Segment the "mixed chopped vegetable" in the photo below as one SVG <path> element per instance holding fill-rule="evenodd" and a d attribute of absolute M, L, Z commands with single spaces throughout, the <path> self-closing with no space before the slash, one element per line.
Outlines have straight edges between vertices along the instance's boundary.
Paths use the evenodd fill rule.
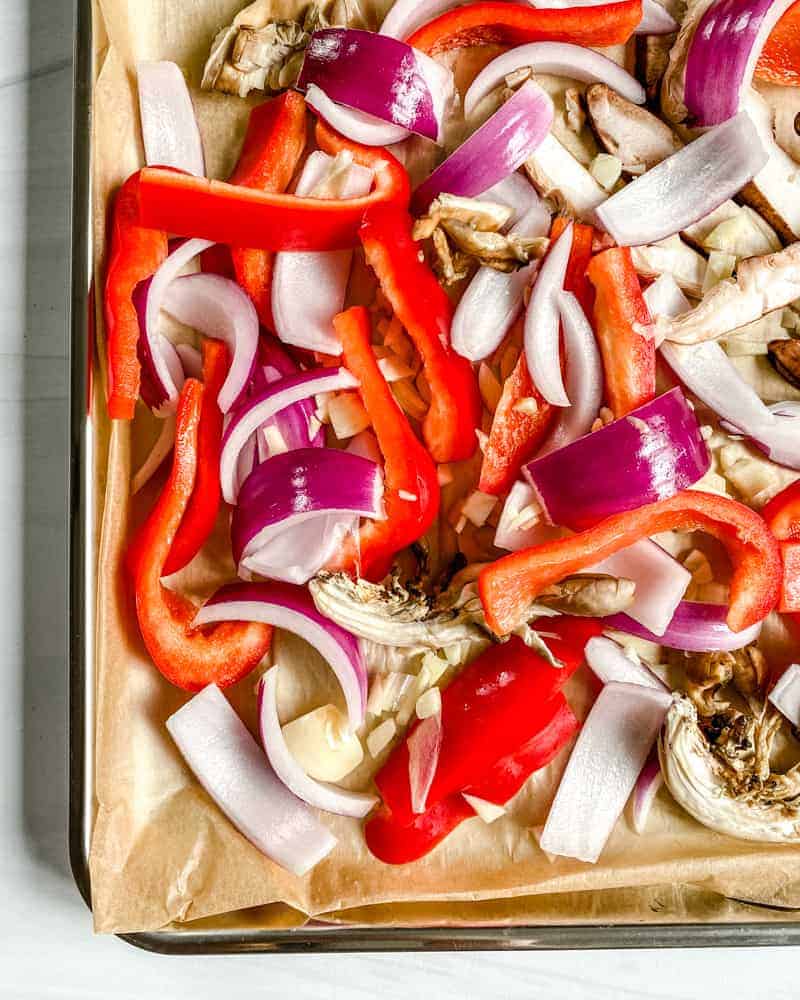
<path fill-rule="evenodd" d="M 141 635 L 155 668 L 173 685 L 195 694 L 166 726 L 196 777 L 240 831 L 277 863 L 302 876 L 336 848 L 323 814 L 361 819 L 368 850 L 386 864 L 407 864 L 431 852 L 463 822 L 513 822 L 506 808 L 531 775 L 559 759 L 560 776 L 538 844 L 549 855 L 597 863 L 631 798 L 633 830 L 642 834 L 662 785 L 699 823 L 736 838 L 789 842 L 800 840 L 800 763 L 779 769 L 773 748 L 793 747 L 800 722 L 800 666 L 773 655 L 760 633 L 768 617 L 800 630 L 800 164 L 756 82 L 800 86 L 800 5 L 786 0 L 691 0 L 681 25 L 655 0 L 545 4 L 396 0 L 379 31 L 368 31 L 344 3 L 309 6 L 300 20 L 264 21 L 244 10 L 214 38 L 202 85 L 236 101 L 258 92 L 237 166 L 227 181 L 207 177 L 201 135 L 181 68 L 169 63 L 142 63 L 138 81 L 146 165 L 125 181 L 113 202 L 105 283 L 108 414 L 129 422 L 148 409 L 163 428 L 133 483 L 135 493 L 155 478 L 161 492 L 129 543 L 124 567 Z M 269 661 L 274 629 L 289 631 L 313 646 L 333 672 L 342 696 L 281 724 L 281 665 Z M 183 572 L 222 528 L 236 576 L 198 607 Z M 257 670 L 258 745 L 221 692 Z M 458 51 L 488 44 L 494 56 L 456 82 Z M 598 48 L 639 47 L 638 77 Z M 575 684 L 593 695 L 585 720 L 570 705 Z M 164 313 L 181 323 L 181 337 L 168 336 Z"/>

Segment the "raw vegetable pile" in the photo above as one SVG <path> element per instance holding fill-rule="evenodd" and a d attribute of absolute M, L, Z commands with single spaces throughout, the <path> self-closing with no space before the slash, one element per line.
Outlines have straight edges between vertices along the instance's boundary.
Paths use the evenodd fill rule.
<path fill-rule="evenodd" d="M 206 179 L 202 141 L 183 74 L 174 63 L 141 63 L 137 79 L 147 165 L 128 179 L 113 201 L 105 290 L 109 416 L 130 421 L 146 406 L 163 428 L 133 483 L 136 492 L 157 476 L 161 492 L 127 549 L 125 572 L 144 645 L 164 678 L 194 695 L 166 724 L 189 767 L 233 823 L 270 859 L 302 876 L 335 848 L 324 812 L 363 819 L 366 843 L 378 860 L 398 865 L 423 857 L 465 820 L 493 823 L 532 774 L 561 756 L 565 768 L 538 843 L 549 854 L 596 862 L 630 798 L 633 828 L 641 834 L 660 783 L 699 822 L 736 838 L 800 841 L 800 766 L 774 770 L 773 747 L 791 747 L 800 721 L 800 665 L 769 653 L 768 633 L 800 628 L 800 166 L 753 82 L 800 86 L 800 5 L 780 0 L 698 0 L 678 23 L 657 0 L 603 3 L 396 0 L 378 33 L 329 21 L 312 5 L 303 21 L 225 27 L 214 41 L 203 84 L 238 99 L 258 90 L 237 167 L 227 181 Z M 279 712 L 280 665 L 258 679 L 258 743 L 220 691 L 253 673 L 270 654 L 274 628 L 298 634 L 322 655 L 340 684 L 345 711 L 331 704 L 284 723 Z M 238 576 L 198 607 L 170 577 L 187 567 L 224 522 Z M 642 55 L 638 77 L 598 50 L 631 42 Z M 381 764 L 369 790 L 344 787 L 365 753 Z M 569 685 L 593 686 L 594 702 L 582 723 L 569 705 Z M 767 364 L 786 398 L 761 398 Z M 167 313 L 185 333 L 167 335 Z"/>

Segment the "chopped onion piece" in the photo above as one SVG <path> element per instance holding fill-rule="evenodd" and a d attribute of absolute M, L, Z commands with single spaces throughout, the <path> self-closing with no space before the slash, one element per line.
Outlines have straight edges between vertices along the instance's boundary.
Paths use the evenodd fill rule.
<path fill-rule="evenodd" d="M 800 727 L 800 665 L 794 663 L 786 669 L 768 695 L 768 699 L 784 716 L 794 727 Z"/>
<path fill-rule="evenodd" d="M 593 706 L 579 734 L 549 813 L 540 841 L 541 849 L 550 853 L 593 863 L 600 857 L 651 750 L 672 700 L 668 693 L 639 685 L 612 683 L 604 686 Z"/>
<path fill-rule="evenodd" d="M 391 743 L 397 732 L 397 725 L 393 719 L 387 719 L 370 732 L 366 739 L 368 751 L 373 758 L 377 758 Z"/>
<path fill-rule="evenodd" d="M 367 670 L 358 640 L 350 633 L 318 612 L 307 590 L 287 584 L 270 582 L 257 584 L 232 584 L 221 588 L 198 611 L 193 623 L 194 628 L 222 621 L 257 621 L 290 631 L 305 640 L 329 663 L 343 690 L 351 729 L 356 730 L 364 720 L 367 689 Z"/>
<path fill-rule="evenodd" d="M 182 755 L 200 783 L 238 830 L 264 854 L 295 875 L 302 876 L 328 855 L 336 844 L 336 840 L 306 805 L 297 798 L 278 780 L 257 744 L 216 685 L 209 685 L 166 720 L 166 726 Z"/>
<path fill-rule="evenodd" d="M 415 707 L 416 716 L 420 719 L 425 719 L 440 713 L 442 705 L 441 698 L 441 690 L 437 687 L 431 687 L 418 698 Z"/>
<path fill-rule="evenodd" d="M 597 207 L 595 214 L 599 224 L 621 246 L 635 246 L 657 242 L 681 231 L 710 213 L 725 201 L 737 194 L 743 186 L 755 176 L 768 161 L 768 154 L 749 115 L 744 110 L 728 121 L 708 131 L 637 178 Z"/>
<path fill-rule="evenodd" d="M 646 825 L 655 797 L 663 782 L 663 777 L 657 752 L 654 750 L 645 764 L 638 778 L 633 793 L 632 820 L 633 830 L 641 836 L 645 831 Z"/>
<path fill-rule="evenodd" d="M 729 651 L 743 648 L 757 640 L 763 622 L 759 622 L 739 632 L 731 631 L 726 622 L 727 610 L 726 606 L 689 601 L 681 601 L 669 625 L 663 635 L 657 635 L 625 614 L 617 614 L 603 619 L 607 627 L 674 649 L 696 652 Z"/>
<path fill-rule="evenodd" d="M 409 766 L 409 778 L 411 794 L 411 806 L 414 814 L 423 814 L 426 808 L 427 797 L 437 769 L 442 740 L 442 715 L 438 713 L 419 722 L 408 738 Z"/>
<path fill-rule="evenodd" d="M 306 103 L 333 128 L 347 138 L 366 146 L 389 146 L 406 139 L 411 133 L 403 127 L 386 122 L 360 111 L 340 105 L 330 99 L 323 89 L 311 83 L 306 90 Z"/>
<path fill-rule="evenodd" d="M 612 683 L 638 684 L 667 692 L 667 686 L 650 670 L 640 662 L 633 661 L 618 644 L 611 639 L 603 636 L 591 638 L 585 648 L 586 662 L 595 675 L 605 684 Z"/>
<path fill-rule="evenodd" d="M 138 62 L 137 74 L 140 115 L 147 165 L 171 167 L 201 177 L 205 175 L 205 165 L 201 138 L 188 88 L 183 74 L 175 63 L 167 61 Z"/>
<path fill-rule="evenodd" d="M 653 320 L 660 316 L 674 317 L 691 309 L 691 305 L 671 273 L 663 273 L 643 292 L 643 297 Z"/>
<path fill-rule="evenodd" d="M 333 397 L 328 403 L 328 413 L 335 436 L 340 441 L 345 441 L 362 432 L 371 425 L 371 420 L 357 392 L 344 392 Z"/>
<path fill-rule="evenodd" d="M 268 758 L 276 774 L 291 792 L 308 804 L 333 814 L 362 818 L 368 814 L 377 802 L 377 798 L 369 794 L 351 792 L 311 778 L 291 754 L 284 739 L 277 710 L 277 683 L 278 667 L 272 667 L 261 679 L 259 686 L 259 726 L 262 743 Z"/>
<path fill-rule="evenodd" d="M 341 547 L 345 538 L 358 531 L 358 516 L 342 516 L 337 513 L 308 519 L 286 527 L 268 541 L 258 547 L 253 547 L 243 554 L 239 564 L 239 576 L 243 579 L 250 579 L 253 573 L 269 579 L 296 584 L 305 584 L 330 562 Z"/>
<path fill-rule="evenodd" d="M 464 97 L 464 113 L 467 118 L 471 117 L 482 100 L 497 87 L 504 83 L 507 76 L 529 66 L 536 73 L 554 75 L 589 83 L 605 83 L 624 98 L 636 104 L 643 104 L 646 99 L 645 90 L 637 80 L 617 63 L 598 52 L 580 45 L 563 42 L 542 41 L 516 46 L 491 61 L 476 77 Z"/>
<path fill-rule="evenodd" d="M 486 824 L 491 824 L 506 813 L 505 807 L 485 800 L 467 793 L 461 793 L 464 800 L 472 807 L 479 818 Z"/>
<path fill-rule="evenodd" d="M 572 246 L 573 227 L 570 222 L 552 247 L 540 268 L 532 291 L 525 318 L 525 353 L 532 380 L 543 397 L 554 406 L 565 407 L 570 405 L 561 371 L 560 346 L 559 296 L 562 291 Z"/>
<path fill-rule="evenodd" d="M 494 541 L 496 547 L 514 552 L 561 536 L 563 530 L 544 523 L 541 509 L 532 486 L 518 480 L 512 487 L 505 501 L 498 524 Z"/>
<path fill-rule="evenodd" d="M 357 734 L 348 731 L 346 718 L 336 706 L 328 704 L 311 711 L 283 725 L 282 733 L 289 752 L 309 776 L 320 781 L 337 782 L 349 774 L 363 761 L 363 749 Z"/>

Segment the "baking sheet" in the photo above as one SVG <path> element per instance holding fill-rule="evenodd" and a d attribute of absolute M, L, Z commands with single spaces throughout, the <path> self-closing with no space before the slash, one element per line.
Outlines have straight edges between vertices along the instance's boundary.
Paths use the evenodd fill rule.
<path fill-rule="evenodd" d="M 479 922 L 560 924 L 581 921 L 625 922 L 652 913 L 653 886 L 671 886 L 658 919 L 686 921 L 733 918 L 738 906 L 722 899 L 726 895 L 782 906 L 800 906 L 800 855 L 796 849 L 732 841 L 703 829 L 674 805 L 666 793 L 659 794 L 645 837 L 636 836 L 624 818 L 597 867 L 563 859 L 551 863 L 539 850 L 531 829 L 542 823 L 564 759 L 536 776 L 515 800 L 509 814 L 488 827 L 476 819 L 465 823 L 428 857 L 411 866 L 386 867 L 367 853 L 357 821 L 325 816 L 339 841 L 336 850 L 305 879 L 294 878 L 263 857 L 227 822 L 186 770 L 162 723 L 188 698 L 161 679 L 142 648 L 119 563 L 129 533 L 152 501 L 152 490 L 131 504 L 129 477 L 156 430 L 143 413 L 134 428 L 117 422 L 110 434 L 99 557 L 96 648 L 96 814 L 90 857 L 95 924 L 98 931 L 141 931 L 256 907 L 263 927 L 287 927 L 313 916 L 352 923 Z M 142 59 L 172 58 L 188 73 L 204 138 L 210 175 L 226 177 L 236 160 L 251 102 L 196 90 L 211 38 L 236 13 L 241 3 L 218 0 L 95 0 L 95 69 L 93 148 L 95 274 L 101 276 L 108 194 L 143 162 L 135 99 L 135 64 Z M 274 653 L 293 681 L 281 689 L 282 711 L 286 717 L 338 697 L 328 670 L 315 653 L 290 636 L 279 636 Z M 201 599 L 234 573 L 222 524 L 211 549 L 177 578 L 174 585 Z M 255 674 L 228 693 L 238 711 L 253 724 Z M 285 0 L 263 6 L 283 17 L 296 6 Z M 102 406 L 94 407 L 101 442 L 105 428 Z M 102 317 L 98 315 L 98 335 L 102 358 Z"/>

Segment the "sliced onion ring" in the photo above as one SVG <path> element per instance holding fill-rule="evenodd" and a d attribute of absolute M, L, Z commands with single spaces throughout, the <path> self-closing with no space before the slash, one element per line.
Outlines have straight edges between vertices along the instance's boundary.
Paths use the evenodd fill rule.
<path fill-rule="evenodd" d="M 306 805 L 288 791 L 274 774 L 257 743 L 217 686 L 209 685 L 166 720 L 166 727 L 184 758 L 202 786 L 239 831 L 265 855 L 297 876 L 303 876 L 331 852 L 337 841 Z"/>
<path fill-rule="evenodd" d="M 218 404 L 223 413 L 228 413 L 245 392 L 254 368 L 259 336 L 259 322 L 255 308 L 249 296 L 233 281 L 215 274 L 201 273 L 178 278 L 167 288 L 163 303 L 164 308 L 180 322 L 190 326 L 209 337 L 222 340 L 227 344 L 231 355 L 231 367 L 218 395 Z"/>
<path fill-rule="evenodd" d="M 549 42 L 545 41 L 516 46 L 494 59 L 477 75 L 464 97 L 464 113 L 467 118 L 471 117 L 483 99 L 505 81 L 508 75 L 527 67 L 538 73 L 550 74 L 590 83 L 599 82 L 606 84 L 626 99 L 636 104 L 643 104 L 647 98 L 644 87 L 630 74 L 610 58 L 586 47 L 565 42 Z"/>
<path fill-rule="evenodd" d="M 176 64 L 168 61 L 138 62 L 137 74 L 140 116 L 147 165 L 172 167 L 197 176 L 205 176 L 205 166 L 201 137 L 185 78 Z"/>
<path fill-rule="evenodd" d="M 608 627 L 674 649 L 692 652 L 730 651 L 745 647 L 756 640 L 761 631 L 762 621 L 739 632 L 732 632 L 726 622 L 727 610 L 725 606 L 683 600 L 678 607 L 664 635 L 658 636 L 623 613 L 604 618 L 604 624 Z"/>
<path fill-rule="evenodd" d="M 585 648 L 586 662 L 595 675 L 605 684 L 615 682 L 621 683 L 638 684 L 661 691 L 668 691 L 667 687 L 658 676 L 641 663 L 632 661 L 617 643 L 605 636 L 598 636 L 590 639 Z"/>
<path fill-rule="evenodd" d="M 566 407 L 571 404 L 565 389 L 560 356 L 560 328 L 558 296 L 562 292 L 572 246 L 573 226 L 569 223 L 559 238 L 551 247 L 539 271 L 530 298 L 525 318 L 524 345 L 526 359 L 532 380 L 544 399 L 555 406 Z"/>
<path fill-rule="evenodd" d="M 220 474 L 223 496 L 227 503 L 237 503 L 238 489 L 236 473 L 239 456 L 249 440 L 263 424 L 285 408 L 321 393 L 357 387 L 359 382 L 344 368 L 325 368 L 284 378 L 261 391 L 236 409 L 223 436 L 220 464 Z"/>
<path fill-rule="evenodd" d="M 314 84 L 309 84 L 306 93 L 306 103 L 336 131 L 355 142 L 368 146 L 388 146 L 404 140 L 411 134 L 404 128 L 381 120 L 357 110 L 340 105 L 330 99 L 324 90 Z"/>
<path fill-rule="evenodd" d="M 743 111 L 728 121 L 710 130 L 668 157 L 613 195 L 595 209 L 596 221 L 621 246 L 635 246 L 654 243 L 680 232 L 707 215 L 738 193 L 767 163 L 769 156 L 749 115 Z"/>
<path fill-rule="evenodd" d="M 243 555 L 239 568 L 239 577 L 248 580 L 253 573 L 269 579 L 296 584 L 305 584 L 333 559 L 346 537 L 358 531 L 358 517 L 349 518 L 338 515 L 331 515 L 326 517 L 311 519 L 287 528 L 264 545 L 248 554 Z"/>
<path fill-rule="evenodd" d="M 416 190 L 413 199 L 414 209 L 417 214 L 423 214 L 435 197 L 443 192 L 470 197 L 479 195 L 519 168 L 547 135 L 552 124 L 554 111 L 552 102 L 546 93 L 532 81 L 527 81 L 506 103 L 443 162 Z"/>
<path fill-rule="evenodd" d="M 277 709 L 277 680 L 280 667 L 276 666 L 265 673 L 260 680 L 258 694 L 258 707 L 259 729 L 262 743 L 270 763 L 277 776 L 293 794 L 309 805 L 333 814 L 361 818 L 365 817 L 378 801 L 376 796 L 364 793 L 349 792 L 326 782 L 318 781 L 307 774 L 290 752 L 283 735 Z"/>
<path fill-rule="evenodd" d="M 695 123 L 701 126 L 717 125 L 735 116 L 745 93 L 749 88 L 759 55 L 772 30 L 795 0 L 718 0 L 709 5 L 699 22 L 689 44 L 686 60 L 684 102 Z"/>
<path fill-rule="evenodd" d="M 343 689 L 350 728 L 355 731 L 364 720 L 367 694 L 367 671 L 358 641 L 352 634 L 318 612 L 307 590 L 284 583 L 233 584 L 222 587 L 198 611 L 193 623 L 195 628 L 223 621 L 257 621 L 288 631 L 305 640 L 327 660 Z"/>

